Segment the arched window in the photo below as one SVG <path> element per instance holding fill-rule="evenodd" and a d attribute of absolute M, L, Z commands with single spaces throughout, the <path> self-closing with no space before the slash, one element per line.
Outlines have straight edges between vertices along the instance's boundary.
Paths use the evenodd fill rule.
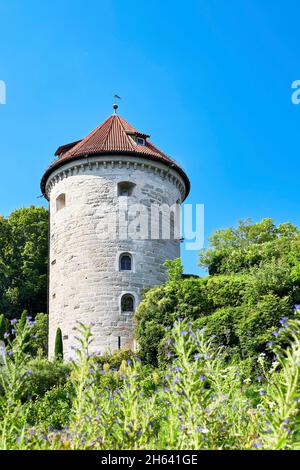
<path fill-rule="evenodd" d="M 133 313 L 134 311 L 134 299 L 133 295 L 129 294 L 126 294 L 122 296 L 121 301 L 121 313 Z"/>
<path fill-rule="evenodd" d="M 127 253 L 123 253 L 120 257 L 119 267 L 120 271 L 131 271 L 132 269 L 132 257 L 131 255 Z"/>
<path fill-rule="evenodd" d="M 56 199 L 56 211 L 58 211 L 62 209 L 66 206 L 66 196 L 63 192 L 63 194 L 60 194 Z"/>
<path fill-rule="evenodd" d="M 135 187 L 135 184 L 130 182 L 122 182 L 118 183 L 118 196 L 132 196 L 134 187 Z"/>

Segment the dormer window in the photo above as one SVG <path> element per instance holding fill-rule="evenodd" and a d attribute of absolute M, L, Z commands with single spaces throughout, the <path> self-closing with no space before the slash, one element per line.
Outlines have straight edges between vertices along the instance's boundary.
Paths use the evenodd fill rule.
<path fill-rule="evenodd" d="M 137 137 L 136 140 L 136 142 L 138 145 L 145 146 L 145 139 L 140 137 Z"/>

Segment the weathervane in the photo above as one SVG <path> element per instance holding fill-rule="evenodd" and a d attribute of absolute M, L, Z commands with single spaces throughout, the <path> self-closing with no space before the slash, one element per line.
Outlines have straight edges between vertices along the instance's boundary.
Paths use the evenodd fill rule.
<path fill-rule="evenodd" d="M 115 114 L 117 114 L 117 110 L 119 106 L 118 107 L 117 100 L 119 100 L 122 98 L 116 94 L 114 96 L 114 100 L 115 100 L 113 105 L 114 113 Z"/>

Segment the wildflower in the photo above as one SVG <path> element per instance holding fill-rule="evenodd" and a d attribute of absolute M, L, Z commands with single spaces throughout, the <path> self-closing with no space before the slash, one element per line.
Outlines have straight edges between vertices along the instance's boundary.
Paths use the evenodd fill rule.
<path fill-rule="evenodd" d="M 172 353 L 170 352 L 168 352 L 167 355 L 168 358 L 171 358 L 172 357 Z"/>
<path fill-rule="evenodd" d="M 5 332 L 4 335 L 4 337 L 5 339 L 9 337 L 10 336 L 9 333 Z"/>
<path fill-rule="evenodd" d="M 277 337 L 279 335 L 279 331 L 275 331 L 274 330 L 273 335 Z"/>
<path fill-rule="evenodd" d="M 204 375 L 200 375 L 199 379 L 202 381 L 205 380 L 205 376 Z"/>
<path fill-rule="evenodd" d="M 273 343 L 271 342 L 269 342 L 265 345 L 268 347 L 272 347 L 273 345 Z"/>
<path fill-rule="evenodd" d="M 257 377 L 258 381 L 261 381 L 262 380 L 262 376 L 260 375 Z"/>
<path fill-rule="evenodd" d="M 196 431 L 200 433 L 204 434 L 209 432 L 208 429 L 202 426 L 203 427 L 200 427 L 196 428 Z"/>
<path fill-rule="evenodd" d="M 182 330 L 181 333 L 181 335 L 186 335 L 188 332 L 186 330 Z"/>
<path fill-rule="evenodd" d="M 15 334 L 16 332 L 15 328 L 14 330 L 13 328 L 11 331 L 12 334 Z"/>
<path fill-rule="evenodd" d="M 299 402 L 300 398 L 298 397 L 294 397 L 294 399 L 292 399 L 296 402 Z"/>
<path fill-rule="evenodd" d="M 184 428 L 184 426 L 180 425 L 178 427 L 179 430 L 183 430 Z"/>
<path fill-rule="evenodd" d="M 180 322 L 182 322 L 183 318 L 182 317 L 178 317 L 177 321 Z"/>
<path fill-rule="evenodd" d="M 294 309 L 294 313 L 295 312 L 300 309 L 300 304 L 295 304 L 294 307 L 293 311 Z"/>
<path fill-rule="evenodd" d="M 29 371 L 28 369 L 26 373 L 29 375 L 33 374 L 33 371 L 30 369 Z"/>
<path fill-rule="evenodd" d="M 171 338 L 167 338 L 166 341 L 167 344 L 171 344 L 172 343 L 172 339 Z"/>
<path fill-rule="evenodd" d="M 129 358 L 127 361 L 128 366 L 129 365 L 133 364 L 132 363 L 132 362 Z"/>
<path fill-rule="evenodd" d="M 261 446 L 261 442 L 256 442 L 253 447 L 255 448 L 259 448 Z"/>
<path fill-rule="evenodd" d="M 195 354 L 194 357 L 195 361 L 198 361 L 200 359 L 200 355 L 199 354 Z"/>
<path fill-rule="evenodd" d="M 17 323 L 19 321 L 15 318 L 11 320 L 11 323 L 12 325 Z"/>
<path fill-rule="evenodd" d="M 260 393 L 261 396 L 265 395 L 265 390 L 264 389 L 260 389 L 259 393 Z"/>
<path fill-rule="evenodd" d="M 281 323 L 279 324 L 283 324 L 281 325 L 285 324 L 288 319 L 288 317 L 285 317 L 281 318 L 279 322 Z"/>

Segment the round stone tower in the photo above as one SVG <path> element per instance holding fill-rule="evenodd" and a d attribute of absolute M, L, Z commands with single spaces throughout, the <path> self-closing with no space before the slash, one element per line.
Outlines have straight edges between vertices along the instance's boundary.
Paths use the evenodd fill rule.
<path fill-rule="evenodd" d="M 49 357 L 53 356 L 56 331 L 59 326 L 62 330 L 65 360 L 74 357 L 74 349 L 77 345 L 75 327 L 77 321 L 92 325 L 94 340 L 90 351 L 98 354 L 124 347 L 134 348 L 133 325 L 133 314 L 141 298 L 141 290 L 166 281 L 164 261 L 180 257 L 180 237 L 173 233 L 176 208 L 186 197 L 189 191 L 189 180 L 180 166 L 151 143 L 148 135 L 136 130 L 115 112 L 84 139 L 59 147 L 55 154 L 57 158 L 44 174 L 41 184 L 42 192 L 50 202 L 49 265 Z M 168 222 L 172 228 L 168 235 Z"/>

